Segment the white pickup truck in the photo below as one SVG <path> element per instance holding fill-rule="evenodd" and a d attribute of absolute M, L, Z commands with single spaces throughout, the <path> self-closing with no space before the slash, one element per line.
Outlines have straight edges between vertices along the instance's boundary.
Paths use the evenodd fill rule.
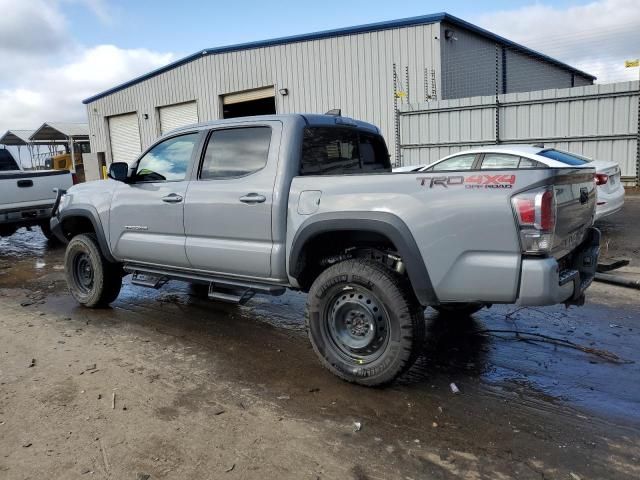
<path fill-rule="evenodd" d="M 66 170 L 42 170 L 29 172 L 22 170 L 9 151 L 5 149 L 0 149 L 0 237 L 12 235 L 20 227 L 40 226 L 44 235 L 50 240 L 55 239 L 50 230 L 49 221 L 51 217 L 51 212 L 56 196 L 55 189 L 67 189 L 74 184 L 72 174 Z"/>

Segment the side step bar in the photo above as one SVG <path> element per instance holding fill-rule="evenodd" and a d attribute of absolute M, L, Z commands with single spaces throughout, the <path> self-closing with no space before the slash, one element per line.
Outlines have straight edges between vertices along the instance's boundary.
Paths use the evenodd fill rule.
<path fill-rule="evenodd" d="M 131 264 L 125 264 L 123 268 L 128 273 L 132 273 L 132 283 L 136 285 L 158 289 L 171 280 L 185 281 L 191 283 L 209 284 L 208 298 L 231 303 L 244 304 L 248 301 L 257 293 L 278 296 L 283 294 L 287 289 L 283 286 L 222 277 L 210 276 L 205 274 L 184 272 L 175 270 L 164 270 L 156 268 Z"/>

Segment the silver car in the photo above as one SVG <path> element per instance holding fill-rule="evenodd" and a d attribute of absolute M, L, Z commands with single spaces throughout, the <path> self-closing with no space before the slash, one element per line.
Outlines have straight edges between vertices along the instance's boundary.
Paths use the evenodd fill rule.
<path fill-rule="evenodd" d="M 458 152 L 431 164 L 425 165 L 414 165 L 395 168 L 393 172 L 432 172 L 450 170 L 485 170 L 510 168 L 527 169 L 545 167 L 554 168 L 572 166 L 588 166 L 596 169 L 595 180 L 597 187 L 597 202 L 595 220 L 618 212 L 624 205 L 625 190 L 621 182 L 621 173 L 619 165 L 615 161 L 593 159 L 574 153 L 541 146 L 529 145 L 496 145 L 488 147 L 481 147 Z"/>

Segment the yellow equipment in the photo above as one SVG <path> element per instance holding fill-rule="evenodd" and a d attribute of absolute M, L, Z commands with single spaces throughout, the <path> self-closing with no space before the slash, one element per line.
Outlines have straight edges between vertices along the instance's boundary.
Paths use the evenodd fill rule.
<path fill-rule="evenodd" d="M 51 169 L 58 170 L 72 170 L 72 161 L 70 153 L 65 153 L 51 157 Z M 75 155 L 75 159 L 76 167 L 83 164 L 82 154 L 77 152 Z"/>

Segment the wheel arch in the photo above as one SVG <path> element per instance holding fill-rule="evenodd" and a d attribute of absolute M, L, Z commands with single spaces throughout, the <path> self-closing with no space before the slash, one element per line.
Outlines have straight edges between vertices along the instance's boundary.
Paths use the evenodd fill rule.
<path fill-rule="evenodd" d="M 386 239 L 394 248 L 402 259 L 404 264 L 412 287 L 416 297 L 423 306 L 432 305 L 438 303 L 427 269 L 414 237 L 404 222 L 396 215 L 386 212 L 340 212 L 314 215 L 301 224 L 292 241 L 289 257 L 288 272 L 290 276 L 298 280 L 305 267 L 308 250 L 315 240 L 324 235 L 343 234 L 347 232 L 351 235 L 355 233 L 362 234 L 373 239 Z"/>
<path fill-rule="evenodd" d="M 109 245 L 99 216 L 96 210 L 87 206 L 86 208 L 72 208 L 64 209 L 52 222 L 52 229 L 57 236 L 63 238 L 67 241 L 79 234 L 84 233 L 95 233 L 99 246 L 102 253 L 109 262 L 116 262 L 109 248 Z"/>

